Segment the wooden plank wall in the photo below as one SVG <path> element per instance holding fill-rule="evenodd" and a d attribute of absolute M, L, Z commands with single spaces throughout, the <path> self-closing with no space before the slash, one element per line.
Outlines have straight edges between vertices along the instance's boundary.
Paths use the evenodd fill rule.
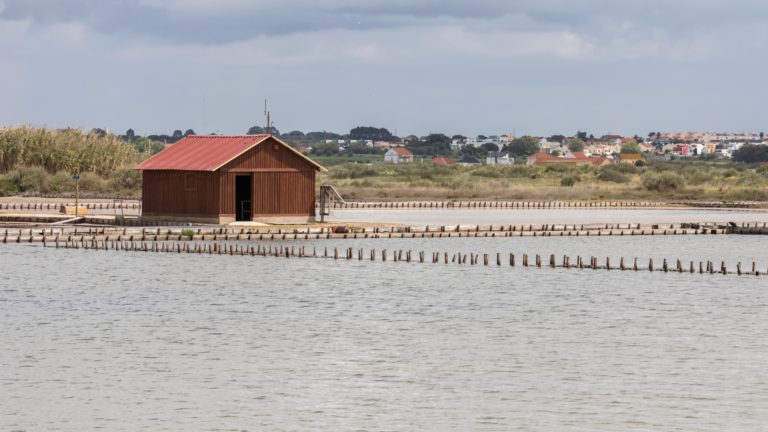
<path fill-rule="evenodd" d="M 142 198 L 142 212 L 146 215 L 216 217 L 219 213 L 218 209 L 219 197 L 219 173 L 209 172 L 167 171 L 143 171 Z M 186 184 L 191 180 L 193 184 Z M 188 179 L 187 174 L 191 175 Z"/>
<path fill-rule="evenodd" d="M 310 170 L 315 170 L 314 166 L 285 147 L 272 139 L 268 139 L 249 151 L 243 154 L 224 166 L 222 171 L 243 170 L 284 170 L 289 169 L 301 171 Z"/>
<path fill-rule="evenodd" d="M 221 187 L 220 192 L 221 215 L 234 217 L 235 178 L 238 174 L 251 173 L 253 177 L 253 216 L 315 216 L 315 167 L 305 160 L 276 142 L 268 140 L 237 158 L 222 168 L 220 176 Z"/>
<path fill-rule="evenodd" d="M 254 173 L 254 215 L 315 215 L 315 206 L 314 171 L 298 171 L 296 172 L 260 172 Z"/>

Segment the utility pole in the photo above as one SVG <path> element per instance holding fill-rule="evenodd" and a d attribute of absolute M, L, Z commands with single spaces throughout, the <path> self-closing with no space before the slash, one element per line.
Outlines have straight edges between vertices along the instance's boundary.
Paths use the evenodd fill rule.
<path fill-rule="evenodd" d="M 80 176 L 77 172 L 71 176 L 73 180 L 74 178 L 76 186 L 75 203 L 75 218 L 79 217 L 79 184 Z"/>
<path fill-rule="evenodd" d="M 268 111 L 267 104 L 267 99 L 265 99 L 264 106 L 264 114 L 266 117 L 266 126 L 265 130 L 266 134 L 271 135 L 271 128 L 270 111 Z"/>

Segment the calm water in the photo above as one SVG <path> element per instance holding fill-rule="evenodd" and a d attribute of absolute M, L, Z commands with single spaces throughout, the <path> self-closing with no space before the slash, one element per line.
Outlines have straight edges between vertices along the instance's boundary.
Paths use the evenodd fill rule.
<path fill-rule="evenodd" d="M 0 430 L 173 430 L 291 431 L 312 430 L 427 430 L 724 431 L 768 431 L 768 278 L 469 267 L 417 264 L 321 260 L 76 251 L 7 244 L 0 251 Z M 486 252 L 505 251 L 635 256 L 708 256 L 768 262 L 763 237 L 703 237 L 463 239 L 318 242 L 305 244 Z"/>
<path fill-rule="evenodd" d="M 433 224 L 453 225 L 460 224 L 582 224 L 597 223 L 662 223 L 685 222 L 768 222 L 768 213 L 762 211 L 738 209 L 728 210 L 685 209 L 677 210 L 662 210 L 644 209 L 630 210 L 608 209 L 503 209 L 471 210 L 465 209 L 383 210 L 379 209 L 341 210 L 333 210 L 328 220 L 333 221 L 364 222 L 381 222 L 398 223 L 414 225 Z"/>

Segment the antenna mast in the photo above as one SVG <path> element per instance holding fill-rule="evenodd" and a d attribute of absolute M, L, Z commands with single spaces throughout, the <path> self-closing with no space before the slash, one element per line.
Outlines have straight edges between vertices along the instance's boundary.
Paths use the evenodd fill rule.
<path fill-rule="evenodd" d="M 265 99 L 264 110 L 264 114 L 266 117 L 266 126 L 265 130 L 266 134 L 271 135 L 271 129 L 270 112 L 268 111 L 267 104 L 267 99 Z"/>

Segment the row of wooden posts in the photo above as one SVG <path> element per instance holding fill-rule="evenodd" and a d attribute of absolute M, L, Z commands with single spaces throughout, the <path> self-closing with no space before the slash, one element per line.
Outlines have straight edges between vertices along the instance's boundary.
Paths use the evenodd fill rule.
<path fill-rule="evenodd" d="M 306 246 L 275 246 L 211 243 L 114 241 L 82 238 L 78 240 L 56 241 L 51 244 L 44 243 L 45 247 L 110 251 L 153 252 L 158 253 L 195 254 L 298 258 L 321 258 L 339 260 L 376 261 L 378 257 L 384 262 L 390 260 L 394 262 L 471 265 L 496 266 L 574 269 L 634 271 L 641 271 L 675 273 L 765 276 L 768 271 L 761 272 L 753 261 L 750 268 L 744 269 L 741 262 L 737 263 L 735 271 L 729 271 L 724 261 L 720 262 L 719 266 L 713 261 L 698 261 L 698 266 L 693 260 L 686 266 L 679 258 L 672 265 L 664 258 L 660 267 L 656 266 L 652 258 L 648 260 L 648 265 L 640 264 L 636 257 L 628 264 L 623 257 L 619 259 L 618 265 L 612 264 L 610 257 L 600 260 L 595 256 L 585 257 L 577 256 L 574 261 L 569 255 L 563 255 L 560 263 L 554 254 L 549 255 L 548 263 L 544 261 L 544 257 L 538 254 L 531 256 L 524 254 L 518 256 L 510 252 L 504 261 L 501 253 L 489 254 L 432 252 L 428 260 L 425 251 L 398 250 L 372 249 L 367 253 L 361 248 L 342 248 L 334 247 L 331 251 L 327 246 L 319 253 L 316 246 L 309 252 Z"/>
<path fill-rule="evenodd" d="M 374 208 L 378 209 L 427 208 L 568 208 L 642 207 L 658 207 L 666 205 L 660 202 L 638 201 L 575 202 L 557 201 L 542 201 L 536 202 L 520 201 L 403 201 L 401 202 L 333 202 L 332 207 L 338 209 L 357 209 Z M 57 210 L 63 205 L 74 205 L 74 203 L 31 203 L 0 203 L 0 210 Z M 141 202 L 115 203 L 90 203 L 86 202 L 79 205 L 91 209 L 141 209 Z"/>
<path fill-rule="evenodd" d="M 74 202 L 69 203 L 0 203 L 0 210 L 58 210 L 63 206 L 75 206 Z M 141 203 L 79 203 L 79 207 L 84 207 L 90 210 L 101 210 L 124 209 L 141 209 Z"/>
<path fill-rule="evenodd" d="M 591 202 L 555 201 L 539 201 L 535 202 L 502 200 L 498 201 L 444 200 L 440 201 L 354 202 L 348 201 L 343 203 L 335 202 L 331 204 L 334 208 L 377 208 L 381 209 L 392 208 L 592 208 L 615 207 L 657 207 L 669 205 L 679 205 L 695 207 L 738 208 L 763 207 L 767 203 L 754 201 L 724 202 L 681 201 L 669 202 L 641 201 L 624 200 L 620 201 Z M 79 194 L 82 200 L 106 199 L 128 201 L 124 203 L 117 203 L 118 208 L 141 209 L 141 197 L 103 194 Z M 76 196 L 72 193 L 46 194 L 34 193 L 22 195 L 29 197 L 69 200 L 73 200 Z M 32 203 L 32 209 L 49 208 L 40 206 L 48 205 L 48 203 Z M 97 207 L 101 209 L 113 208 L 111 203 L 103 203 L 104 207 Z M 28 203 L 10 203 L 10 205 L 23 205 L 27 207 Z M 51 204 L 57 208 L 65 201 L 59 203 Z M 88 203 L 88 205 L 96 204 L 101 205 L 102 203 Z M 1 209 L 8 204 L 0 204 Z M 15 209 L 20 207 L 11 207 Z"/>
<path fill-rule="evenodd" d="M 336 234 L 330 233 L 318 234 L 208 234 L 187 236 L 183 234 L 130 234 L 126 235 L 118 234 L 89 236 L 100 240 L 117 241 L 149 241 L 153 242 L 164 241 L 222 241 L 311 240 L 346 239 L 404 239 L 445 238 L 498 238 L 521 237 L 581 237 L 620 236 L 636 236 L 703 235 L 726 234 L 727 230 L 676 230 L 664 230 L 592 231 L 526 232 L 522 231 L 514 232 L 450 232 L 446 233 L 440 232 L 361 234 Z M 0 243 L 36 243 L 50 241 L 58 241 L 64 238 L 77 238 L 74 234 L 60 235 L 44 236 L 4 235 L 0 237 Z"/>
<path fill-rule="evenodd" d="M 642 224 L 638 223 L 574 224 L 545 224 L 535 225 L 531 224 L 473 225 L 373 226 L 357 226 L 331 225 L 320 227 L 287 228 L 275 227 L 257 227 L 241 228 L 219 227 L 183 227 L 163 228 L 151 227 L 129 228 L 125 227 L 119 228 L 99 226 L 70 226 L 26 228 L 7 228 L 0 232 L 4 236 L 36 235 L 47 236 L 70 234 L 77 235 L 121 234 L 125 236 L 129 234 L 145 236 L 178 235 L 191 232 L 195 235 L 258 234 L 342 234 L 422 233 L 523 232 L 614 231 L 666 230 L 670 232 L 677 230 L 704 230 L 734 228 L 748 230 L 756 228 L 768 228 L 768 222 L 753 222 L 730 225 L 712 222 L 700 223 L 676 223 L 662 224 L 656 223 Z"/>
<path fill-rule="evenodd" d="M 480 208 L 497 209 L 502 208 L 507 209 L 516 208 L 520 209 L 555 208 L 611 208 L 660 207 L 668 204 L 662 202 L 640 201 L 578 201 L 574 202 L 568 201 L 540 201 L 536 202 L 526 201 L 416 201 L 388 202 L 334 202 L 330 206 L 335 209 L 412 209 L 445 208 L 464 208 L 471 209 Z"/>

